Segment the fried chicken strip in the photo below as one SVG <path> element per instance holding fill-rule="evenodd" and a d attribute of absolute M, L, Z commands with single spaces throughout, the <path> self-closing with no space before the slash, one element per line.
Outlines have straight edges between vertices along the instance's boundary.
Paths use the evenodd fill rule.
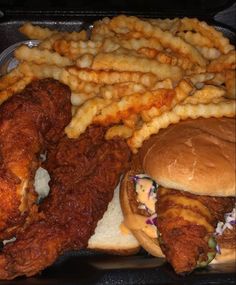
<path fill-rule="evenodd" d="M 15 234 L 18 230 L 25 222 L 36 210 L 34 205 L 36 197 L 33 187 L 33 181 L 36 170 L 39 164 L 39 159 L 40 153 L 44 152 L 51 143 L 56 143 L 63 133 L 64 128 L 69 122 L 71 118 L 70 91 L 68 87 L 52 79 L 37 80 L 27 86 L 24 91 L 15 95 L 5 102 L 0 107 L 0 210 L 0 240 L 8 238 Z"/>
<path fill-rule="evenodd" d="M 185 192 L 159 187 L 157 194 L 157 201 L 156 205 L 157 219 L 157 226 L 160 246 L 168 261 L 177 273 L 188 273 L 197 267 L 201 267 L 206 265 L 214 258 L 216 253 L 215 248 L 215 242 L 213 234 L 218 221 L 224 220 L 224 214 L 231 211 L 234 205 L 234 198 L 226 197 L 228 198 L 195 195 Z"/>
<path fill-rule="evenodd" d="M 42 204 L 39 210 L 39 220 L 33 223 L 22 233 L 18 233 L 16 242 L 6 245 L 3 251 L 0 255 L 0 279 L 12 279 L 17 276 L 23 275 L 30 276 L 35 274 L 53 263 L 60 254 L 69 249 L 78 249 L 86 247 L 90 236 L 94 233 L 98 220 L 101 219 L 108 205 L 112 198 L 115 187 L 119 181 L 120 174 L 125 170 L 130 156 L 130 152 L 126 143 L 120 140 L 104 141 L 105 129 L 98 127 L 91 127 L 78 139 L 71 140 L 67 138 L 62 139 L 56 149 L 50 153 L 46 166 L 51 176 L 51 180 L 50 184 L 51 188 L 50 194 Z"/>

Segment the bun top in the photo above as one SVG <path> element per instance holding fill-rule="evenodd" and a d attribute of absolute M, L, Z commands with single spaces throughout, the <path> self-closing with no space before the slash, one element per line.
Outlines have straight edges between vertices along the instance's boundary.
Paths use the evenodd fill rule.
<path fill-rule="evenodd" d="M 235 118 L 211 118 L 207 119 L 199 118 L 201 119 L 183 121 L 179 123 L 162 130 L 156 135 L 150 138 L 143 146 L 140 151 L 140 157 L 143 162 L 143 170 L 149 175 L 159 184 L 165 187 L 189 192 L 193 194 L 215 196 L 235 196 L 235 177 L 236 173 L 235 140 Z"/>

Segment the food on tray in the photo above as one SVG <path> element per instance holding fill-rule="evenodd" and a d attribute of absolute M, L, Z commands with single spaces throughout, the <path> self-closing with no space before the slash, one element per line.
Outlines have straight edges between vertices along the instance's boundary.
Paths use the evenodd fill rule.
<path fill-rule="evenodd" d="M 235 161 L 235 120 L 228 118 L 213 118 L 205 119 L 201 118 L 194 120 L 188 120 L 169 127 L 151 138 L 142 147 L 134 159 L 130 170 L 125 176 L 122 183 L 121 200 L 122 209 L 125 217 L 124 222 L 147 251 L 156 256 L 165 256 L 177 273 L 188 273 L 198 267 L 203 267 L 210 263 L 216 256 L 215 262 L 235 262 L 236 246 L 235 208 L 235 172 L 236 168 Z"/>
<path fill-rule="evenodd" d="M 134 153 L 150 135 L 158 132 L 160 128 L 164 128 L 170 124 L 189 118 L 216 116 L 235 116 L 235 48 L 222 33 L 205 23 L 196 19 L 185 18 L 165 19 L 140 19 L 136 17 L 121 15 L 113 18 L 105 18 L 94 23 L 90 35 L 84 30 L 77 32 L 68 32 L 52 30 L 26 23 L 20 28 L 21 32 L 31 39 L 36 39 L 41 41 L 37 47 L 30 48 L 23 45 L 16 49 L 15 56 L 20 62 L 16 68 L 0 79 L 0 102 L 4 101 L 15 93 L 20 91 L 32 80 L 48 77 L 56 79 L 70 87 L 72 93 L 71 100 L 73 107 L 73 118 L 66 130 L 67 135 L 75 138 L 85 131 L 90 124 L 109 125 L 113 129 L 108 131 L 107 139 L 113 137 L 114 133 L 128 140 L 130 147 Z M 207 88 L 214 88 L 210 92 L 222 93 L 222 100 L 215 100 L 207 102 L 190 103 L 186 105 L 185 97 L 199 97 L 199 91 L 209 92 Z M 159 103 L 159 96 L 154 96 L 161 93 L 172 94 L 172 97 L 181 99 Z M 179 90 L 184 81 L 186 86 L 185 96 L 178 96 Z M 85 123 L 81 115 L 89 109 L 91 110 Z M 157 119 L 159 127 L 153 128 L 152 124 L 156 125 Z"/>
<path fill-rule="evenodd" d="M 10 238 L 23 228 L 22 226 L 34 219 L 36 208 L 35 202 L 37 197 L 35 194 L 32 183 L 36 170 L 39 166 L 39 153 L 44 152 L 48 149 L 49 145 L 56 143 L 63 134 L 63 130 L 70 120 L 71 116 L 70 91 L 68 87 L 52 79 L 45 79 L 31 84 L 22 92 L 17 94 L 4 103 L 0 107 L 0 158 L 1 162 L 0 171 L 0 196 L 1 200 L 0 211 L 0 240 Z"/>
<path fill-rule="evenodd" d="M 142 19 L 122 15 L 110 19 L 106 18 L 95 22 L 89 34 L 86 30 L 70 32 L 52 30 L 26 23 L 19 29 L 26 37 L 40 41 L 37 47 L 18 46 L 14 54 L 19 63 L 14 69 L 0 78 L 0 109 L 5 111 L 0 113 L 0 143 L 7 149 L 0 148 L 0 158 L 6 160 L 11 171 L 6 175 L 6 169 L 2 168 L 2 187 L 0 197 L 4 202 L 0 208 L 0 239 L 16 237 L 14 242 L 4 242 L 5 246 L 0 254 L 0 279 L 11 279 L 20 275 L 33 275 L 53 263 L 60 254 L 69 249 L 91 248 L 124 254 L 135 252 L 139 249 L 137 240 L 130 235 L 121 237 L 120 225 L 114 224 L 110 233 L 117 236 L 110 241 L 111 234 L 103 230 L 111 221 L 110 214 L 120 213 L 115 199 L 115 209 L 109 208 L 93 236 L 97 223 L 105 212 L 122 173 L 127 169 L 130 152 L 138 153 L 144 142 L 154 135 L 161 140 L 164 128 L 168 128 L 166 132 L 188 126 L 200 124 L 205 131 L 209 123 L 203 126 L 199 122 L 233 122 L 228 117 L 235 117 L 235 49 L 226 37 L 207 24 L 196 19 Z M 198 265 L 206 265 L 215 255 L 216 246 L 212 237 L 217 221 L 221 221 L 217 228 L 217 242 L 221 247 L 222 257 L 217 256 L 214 260 L 225 259 L 226 252 L 231 260 L 233 240 L 230 226 L 235 212 L 228 214 L 224 224 L 223 213 L 232 210 L 232 199 L 206 196 L 210 194 L 201 188 L 200 193 L 191 188 L 184 192 L 182 186 L 162 185 L 171 189 L 161 187 L 156 191 L 156 182 L 146 176 L 134 178 L 141 198 L 141 205 L 137 204 L 135 195 L 127 196 L 132 201 L 123 205 L 124 213 L 132 213 L 132 218 L 143 223 L 150 239 L 142 231 L 131 228 L 137 238 L 147 250 L 156 255 L 163 255 L 162 250 L 177 272 L 191 271 Z M 41 175 L 37 169 L 42 164 L 49 172 L 51 193 L 36 207 L 33 185 L 34 174 Z M 210 127 L 206 144 L 215 143 L 213 138 L 223 144 L 219 136 L 215 137 L 217 126 Z M 209 188 L 214 190 L 213 196 L 232 196 L 225 189 L 214 187 L 216 180 Z M 14 150 L 18 150 L 24 164 L 22 168 L 12 169 L 16 155 Z M 190 253 L 188 245 L 182 250 L 183 242 L 189 240 L 183 227 L 190 228 L 190 243 L 195 250 Z M 160 217 L 157 222 L 162 241 L 161 250 L 157 241 L 156 214 Z M 172 157 L 173 161 L 168 166 L 166 160 L 160 160 L 164 167 L 175 165 L 175 157 L 182 152 L 175 152 Z M 147 198 L 141 190 L 146 184 L 152 188 Z M 193 151 L 191 133 L 186 132 L 190 136 L 185 148 Z M 232 123 L 227 123 L 227 127 L 221 129 L 222 137 L 231 134 L 226 132 Z M 214 169 L 210 168 L 205 179 L 198 182 L 204 185 Z M 14 191 L 7 199 L 6 195 L 12 182 Z M 46 160 L 43 152 L 43 160 L 39 162 L 40 152 L 47 150 Z M 181 120 L 196 119 L 200 117 L 209 118 L 180 123 Z M 176 205 L 178 209 L 168 210 L 165 205 Z M 36 145 L 30 141 L 35 138 L 32 132 L 36 132 Z M 68 101 L 69 88 L 71 92 L 71 106 Z M 175 140 L 169 140 L 163 145 L 173 144 Z M 145 200 L 151 209 L 147 214 Z M 179 257 L 179 249 L 187 254 Z M 18 182 L 21 192 L 14 188 Z M 62 83 L 70 87 L 57 87 Z M 55 97 L 52 104 L 48 96 Z M 63 103 L 63 97 L 67 95 L 67 102 Z M 137 181 L 144 181 L 144 185 L 138 185 Z M 182 181 L 189 179 L 188 172 Z M 199 224 L 195 222 L 195 216 L 199 218 Z M 195 172 L 192 166 L 191 179 Z M 205 210 L 205 204 L 209 204 L 209 209 Z M 11 143 L 2 144 L 6 139 Z M 186 265 L 186 255 L 190 260 Z M 120 244 L 114 246 L 114 240 Z M 185 203 L 190 202 L 185 210 Z M 191 214 L 187 219 L 185 213 Z M 16 139 L 20 143 L 14 145 Z"/>
<path fill-rule="evenodd" d="M 11 279 L 17 276 L 23 275 L 32 276 L 53 263 L 59 255 L 68 250 L 86 248 L 89 239 L 94 233 L 97 223 L 102 217 L 107 208 L 108 204 L 112 198 L 114 190 L 119 181 L 120 175 L 125 170 L 128 165 L 130 154 L 129 148 L 125 142 L 121 140 L 112 140 L 108 141 L 104 140 L 105 129 L 100 126 L 89 128 L 89 129 L 77 139 L 70 140 L 65 136 L 60 140 L 56 147 L 50 149 L 47 155 L 47 159 L 43 167 L 47 169 L 50 175 L 51 179 L 49 184 L 51 189 L 49 195 L 39 206 L 39 210 L 34 214 L 34 218 L 32 222 L 24 227 L 16 236 L 16 241 L 5 245 L 0 255 L 0 279 Z"/>

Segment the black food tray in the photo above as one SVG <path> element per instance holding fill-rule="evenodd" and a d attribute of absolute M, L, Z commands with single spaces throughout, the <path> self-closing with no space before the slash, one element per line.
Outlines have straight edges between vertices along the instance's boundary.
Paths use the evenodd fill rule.
<path fill-rule="evenodd" d="M 163 284 L 186 285 L 191 284 L 195 285 L 216 284 L 214 285 L 222 284 L 227 285 L 236 284 L 235 273 L 236 275 L 236 264 L 211 265 L 204 269 L 199 269 L 187 276 L 177 276 L 169 264 L 165 263 L 164 259 L 152 257 L 142 250 L 137 255 L 124 257 L 99 253 L 87 250 L 69 252 L 58 258 L 55 264 L 45 270 L 40 274 L 34 277 L 28 278 L 21 277 L 10 281 L 0 281 L 0 284 L 7 285 L 63 285 L 88 284 L 101 285 L 106 284 L 110 285 L 121 284 Z M 75 15 L 70 15 L 53 13 L 51 16 L 47 14 L 10 15 L 0 18 L 0 53 L 5 49 L 18 42 L 26 40 L 24 36 L 18 32 L 18 28 L 26 21 L 30 21 L 35 24 L 45 27 L 66 31 L 78 31 L 83 28 L 90 29 L 94 20 L 108 15 L 100 13 L 94 13 L 90 15 L 82 13 L 78 17 L 78 11 Z M 236 36 L 234 32 L 228 28 L 216 22 L 210 21 L 217 29 L 222 31 L 230 40 L 234 45 L 236 41 Z M 109 15 L 116 15 L 116 12 L 109 12 Z"/>

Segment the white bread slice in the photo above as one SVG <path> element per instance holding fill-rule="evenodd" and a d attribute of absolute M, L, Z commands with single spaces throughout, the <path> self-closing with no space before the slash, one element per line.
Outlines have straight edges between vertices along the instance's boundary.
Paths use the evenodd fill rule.
<path fill-rule="evenodd" d="M 133 254 L 139 251 L 140 247 L 139 243 L 134 236 L 130 233 L 125 234 L 120 231 L 120 226 L 123 221 L 123 216 L 122 211 L 120 206 L 119 189 L 120 191 L 119 184 L 115 189 L 113 198 L 111 202 L 109 203 L 107 211 L 104 214 L 103 218 L 99 221 L 95 230 L 95 234 L 89 239 L 88 244 L 88 248 L 91 249 L 111 253 L 122 255 L 128 255 Z"/>

